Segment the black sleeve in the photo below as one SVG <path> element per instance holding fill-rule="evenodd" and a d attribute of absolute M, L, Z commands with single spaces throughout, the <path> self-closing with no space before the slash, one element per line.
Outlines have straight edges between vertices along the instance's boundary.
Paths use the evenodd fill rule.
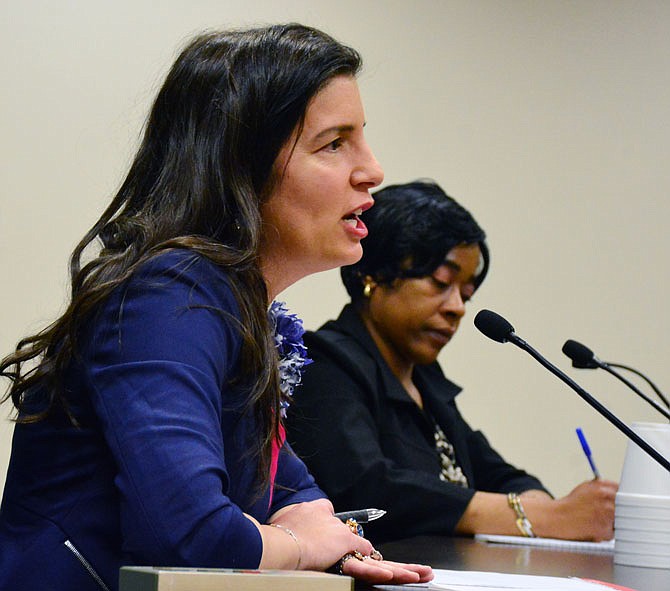
<path fill-rule="evenodd" d="M 506 462 L 490 444 L 484 434 L 480 431 L 474 431 L 468 426 L 467 446 L 472 459 L 475 478 L 472 484 L 479 491 L 503 493 L 514 492 L 519 493 L 530 489 L 541 490 L 549 493 L 537 478 L 518 468 Z"/>
<path fill-rule="evenodd" d="M 467 476 L 470 486 L 478 491 L 498 493 L 521 492 L 532 489 L 542 490 L 548 493 L 540 481 L 535 477 L 509 463 L 494 449 L 481 431 L 473 430 L 458 409 L 455 398 L 446 399 L 444 391 L 450 383 L 444 376 L 438 364 L 423 367 L 422 372 L 429 396 L 425 401 L 429 411 L 440 424 L 454 448 L 457 461 Z"/>

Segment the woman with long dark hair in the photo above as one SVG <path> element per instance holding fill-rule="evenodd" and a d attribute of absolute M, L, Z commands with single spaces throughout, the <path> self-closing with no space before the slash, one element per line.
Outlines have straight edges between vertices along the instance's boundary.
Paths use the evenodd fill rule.
<path fill-rule="evenodd" d="M 121 565 L 150 564 L 179 566 L 324 569 L 340 561 L 340 571 L 371 581 L 414 582 L 430 578 L 430 568 L 384 562 L 368 541 L 333 517 L 332 506 L 284 442 L 282 415 L 305 359 L 300 323 L 273 299 L 278 293 L 307 274 L 356 261 L 361 255 L 360 241 L 367 232 L 358 215 L 373 204 L 368 190 L 382 182 L 381 170 L 363 136 L 364 115 L 355 79 L 361 63 L 358 53 L 317 30 L 296 24 L 200 35 L 185 48 L 172 67 L 154 103 L 139 150 L 114 200 L 74 250 L 70 261 L 71 297 L 66 311 L 48 329 L 24 339 L 0 365 L 18 416 L 0 515 L 0 587 L 8 589 L 116 589 Z"/>

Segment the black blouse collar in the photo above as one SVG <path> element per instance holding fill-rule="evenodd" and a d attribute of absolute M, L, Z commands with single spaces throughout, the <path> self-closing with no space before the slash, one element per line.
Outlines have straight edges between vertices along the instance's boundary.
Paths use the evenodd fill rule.
<path fill-rule="evenodd" d="M 337 320 L 328 322 L 322 327 L 344 333 L 354 339 L 368 354 L 374 358 L 377 364 L 382 370 L 382 377 L 384 381 L 384 391 L 387 397 L 398 401 L 414 403 L 390 369 L 364 324 L 361 317 L 351 304 L 347 304 L 342 310 Z M 445 377 L 438 362 L 427 365 L 414 367 L 414 377 L 428 408 L 435 406 L 430 403 L 433 398 L 439 396 L 442 401 L 454 399 L 460 392 L 462 388 Z M 439 388 L 431 387 L 439 383 Z"/>

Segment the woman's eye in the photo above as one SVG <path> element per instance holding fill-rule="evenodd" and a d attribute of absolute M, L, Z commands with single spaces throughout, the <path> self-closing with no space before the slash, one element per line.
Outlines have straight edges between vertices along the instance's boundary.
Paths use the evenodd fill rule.
<path fill-rule="evenodd" d="M 325 146 L 325 149 L 331 151 L 336 151 L 342 146 L 343 142 L 342 138 L 336 138 Z"/>

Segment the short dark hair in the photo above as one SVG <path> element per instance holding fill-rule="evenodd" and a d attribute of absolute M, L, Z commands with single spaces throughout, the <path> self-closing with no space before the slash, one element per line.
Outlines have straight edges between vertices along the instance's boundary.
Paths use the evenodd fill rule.
<path fill-rule="evenodd" d="M 450 250 L 459 244 L 477 244 L 482 252 L 483 266 L 475 280 L 475 287 L 479 287 L 488 271 L 490 257 L 485 234 L 472 215 L 434 182 L 427 180 L 418 180 L 413 182 L 388 186 L 374 193 L 375 205 L 361 216 L 369 231 L 369 235 L 362 241 L 363 256 L 357 263 L 341 268 L 342 280 L 353 302 L 359 302 L 363 298 L 364 277 L 370 276 L 379 284 L 389 284 L 398 278 L 421 277 L 429 275 L 442 263 Z"/>

